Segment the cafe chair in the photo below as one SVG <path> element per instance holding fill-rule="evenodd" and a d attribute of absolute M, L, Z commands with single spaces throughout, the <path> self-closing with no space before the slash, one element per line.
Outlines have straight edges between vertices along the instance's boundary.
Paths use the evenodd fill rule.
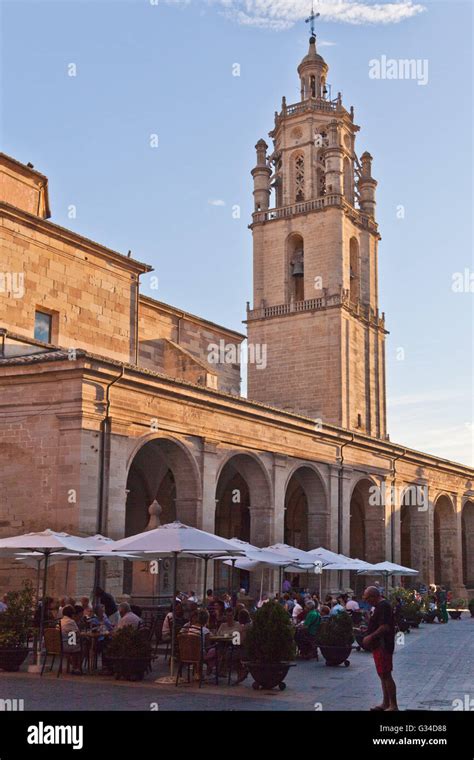
<path fill-rule="evenodd" d="M 187 680 L 190 684 L 190 672 L 192 667 L 194 673 L 199 672 L 199 689 L 202 685 L 204 664 L 203 649 L 203 642 L 201 636 L 186 634 L 181 634 L 177 636 L 178 650 L 178 667 L 176 681 L 176 686 L 178 686 L 180 678 L 182 674 L 183 667 L 187 666 Z"/>
<path fill-rule="evenodd" d="M 50 673 L 53 669 L 56 657 L 59 657 L 59 666 L 57 675 L 58 679 L 62 673 L 63 663 L 63 659 L 66 658 L 67 662 L 67 673 L 69 673 L 72 653 L 64 652 L 61 632 L 60 628 L 56 628 L 46 628 L 44 631 L 44 641 L 45 649 L 43 663 L 41 672 L 41 676 L 43 676 L 48 656 L 52 657 L 51 666 L 49 670 Z"/>

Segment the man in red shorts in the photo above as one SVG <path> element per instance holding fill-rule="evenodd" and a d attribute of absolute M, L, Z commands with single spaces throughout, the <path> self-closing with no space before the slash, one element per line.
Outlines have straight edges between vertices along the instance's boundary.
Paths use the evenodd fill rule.
<path fill-rule="evenodd" d="M 392 677 L 393 663 L 393 656 L 395 645 L 395 624 L 391 604 L 383 598 L 379 588 L 372 586 L 365 590 L 363 598 L 373 607 L 366 636 L 363 640 L 364 647 L 372 651 L 377 672 L 381 680 L 383 695 L 383 703 L 371 710 L 380 711 L 398 711 L 396 685 Z"/>

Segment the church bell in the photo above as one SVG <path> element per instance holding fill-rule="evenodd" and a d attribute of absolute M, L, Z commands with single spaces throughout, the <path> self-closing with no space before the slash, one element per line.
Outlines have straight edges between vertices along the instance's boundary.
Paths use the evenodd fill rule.
<path fill-rule="evenodd" d="M 304 266 L 303 261 L 299 260 L 297 260 L 297 261 L 293 263 L 293 271 L 292 273 L 294 277 L 303 277 L 304 275 Z"/>

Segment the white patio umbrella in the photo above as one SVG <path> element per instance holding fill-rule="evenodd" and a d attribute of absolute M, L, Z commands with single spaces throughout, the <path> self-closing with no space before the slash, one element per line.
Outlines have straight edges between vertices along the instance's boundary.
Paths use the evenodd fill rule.
<path fill-rule="evenodd" d="M 282 543 L 278 543 L 264 548 L 268 550 L 284 556 L 289 557 L 294 561 L 293 564 L 288 566 L 287 569 L 290 572 L 300 572 L 302 569 L 306 571 L 313 569 L 320 562 L 307 551 Z"/>
<path fill-rule="evenodd" d="M 224 564 L 232 566 L 232 571 L 234 567 L 251 572 L 261 569 L 262 573 L 261 580 L 260 599 L 262 598 L 263 586 L 263 570 L 266 568 L 278 568 L 282 571 L 289 566 L 294 566 L 296 562 L 300 566 L 296 558 L 282 553 L 256 547 L 249 543 L 236 538 L 230 539 L 235 546 L 245 552 L 245 557 L 233 557 L 224 561 Z M 313 567 L 313 565 L 308 565 L 308 567 Z"/>
<path fill-rule="evenodd" d="M 43 592 L 41 608 L 39 639 L 41 645 L 44 628 L 44 613 L 47 584 L 47 577 L 49 561 L 52 556 L 57 553 L 65 553 L 78 554 L 86 552 L 92 548 L 90 540 L 64 533 L 56 532 L 48 529 L 42 532 L 31 533 L 0 539 L 0 556 L 11 557 L 23 551 L 42 554 L 44 558 L 43 575 Z M 39 670 L 38 655 L 38 648 L 35 654 L 35 663 L 34 670 Z"/>
<path fill-rule="evenodd" d="M 387 578 L 394 575 L 407 576 L 414 576 L 419 574 L 419 571 L 414 569 L 409 568 L 387 561 L 372 565 L 368 568 L 359 570 L 358 575 L 382 575 Z"/>
<path fill-rule="evenodd" d="M 137 559 L 163 558 L 170 557 L 174 558 L 173 599 L 173 626 L 171 654 L 171 679 L 173 675 L 175 644 L 175 612 L 177 588 L 177 564 L 178 556 L 195 557 L 203 559 L 205 563 L 204 582 L 204 599 L 206 591 L 208 560 L 232 556 L 245 556 L 244 552 L 238 549 L 228 540 L 178 522 L 174 522 L 140 534 L 117 541 L 111 552 L 123 552 L 136 555 Z"/>

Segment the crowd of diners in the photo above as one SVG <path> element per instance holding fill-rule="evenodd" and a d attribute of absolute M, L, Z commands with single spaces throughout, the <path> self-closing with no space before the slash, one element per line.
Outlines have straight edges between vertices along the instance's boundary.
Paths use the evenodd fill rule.
<path fill-rule="evenodd" d="M 57 599 L 47 596 L 37 604 L 33 619 L 33 627 L 39 630 L 42 619 L 43 627 L 58 626 L 61 632 L 63 651 L 71 658 L 71 675 L 82 675 L 81 664 L 85 647 L 90 646 L 90 642 L 80 634 L 91 633 L 95 634 L 96 651 L 104 656 L 109 639 L 118 631 L 127 626 L 137 629 L 143 624 L 141 609 L 125 601 L 118 603 L 113 596 L 100 587 L 96 587 L 93 596 L 94 603 L 85 595 L 78 599 L 67 596 Z M 6 594 L 1 601 L 0 613 L 6 610 L 8 605 L 8 598 Z M 44 613 L 41 612 L 44 603 Z"/>
<path fill-rule="evenodd" d="M 226 593 L 217 596 L 210 588 L 201 603 L 195 592 L 178 592 L 174 605 L 175 625 L 175 634 L 187 633 L 200 636 L 203 643 L 203 658 L 207 668 L 206 677 L 212 680 L 217 664 L 216 646 L 213 642 L 213 636 L 224 636 L 234 637 L 234 646 L 233 659 L 237 666 L 238 682 L 244 680 L 248 674 L 245 664 L 245 640 L 247 631 L 252 624 L 252 617 L 258 609 L 271 600 L 281 605 L 286 612 L 295 628 L 295 638 L 300 658 L 309 659 L 317 656 L 317 644 L 318 630 L 321 622 L 344 611 L 351 615 L 355 625 L 368 620 L 371 608 L 369 604 L 363 600 L 357 601 L 353 595 L 341 594 L 334 596 L 328 593 L 322 601 L 316 592 L 304 591 L 283 591 L 272 596 L 263 593 L 261 600 L 252 600 L 244 589 L 233 595 Z M 162 625 L 162 641 L 171 641 L 173 629 L 173 605 L 171 605 Z M 197 672 L 196 679 L 202 675 Z"/>
<path fill-rule="evenodd" d="M 238 593 L 216 594 L 211 588 L 207 591 L 205 599 L 201 600 L 195 591 L 178 592 L 174 603 L 164 617 L 161 632 L 161 642 L 171 642 L 173 633 L 200 636 L 203 643 L 203 659 L 207 668 L 206 677 L 213 678 L 217 664 L 217 648 L 212 636 L 224 636 L 232 638 L 238 683 L 249 675 L 245 663 L 245 638 L 255 612 L 271 599 L 282 606 L 295 628 L 295 639 L 300 657 L 307 659 L 317 656 L 317 637 L 319 627 L 322 621 L 343 611 L 349 612 L 357 624 L 369 619 L 370 607 L 364 600 L 357 601 L 351 594 L 327 595 L 322 600 L 317 593 L 307 590 L 295 591 L 284 582 L 281 592 L 271 596 L 264 594 L 257 600 L 251 598 L 243 587 Z M 96 651 L 102 655 L 102 663 L 106 661 L 107 644 L 116 632 L 127 626 L 137 629 L 143 625 L 142 610 L 128 601 L 117 602 L 113 596 L 98 586 L 93 593 L 93 604 L 87 595 L 77 599 L 65 596 L 59 599 L 45 597 L 43 620 L 45 626 L 56 625 L 60 627 L 64 652 L 71 656 L 72 675 L 81 675 L 81 659 L 84 654 L 84 633 L 91 632 L 95 634 Z M 33 624 L 39 629 L 42 614 L 40 601 L 35 612 Z M 0 602 L 0 613 L 7 608 L 7 595 Z"/>

